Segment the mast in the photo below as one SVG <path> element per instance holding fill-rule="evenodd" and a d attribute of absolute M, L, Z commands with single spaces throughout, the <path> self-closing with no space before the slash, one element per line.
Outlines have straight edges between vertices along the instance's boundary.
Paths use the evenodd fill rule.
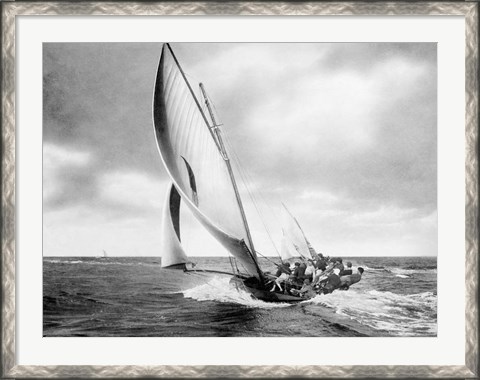
<path fill-rule="evenodd" d="M 307 238 L 302 228 L 296 218 L 294 216 L 294 219 L 297 224 L 299 228 L 302 233 L 304 239 L 306 243 L 311 256 L 312 256 L 313 259 L 316 259 L 318 255 Z"/>
<path fill-rule="evenodd" d="M 302 234 L 302 236 L 305 242 L 310 253 L 310 255 L 312 255 L 310 247 L 310 244 L 300 224 L 297 219 L 293 216 L 284 203 L 282 201 L 282 205 L 290 217 L 292 218 Z M 308 259 L 300 252 L 299 252 L 303 259 Z"/>
<path fill-rule="evenodd" d="M 224 158 L 230 177 L 235 194 L 238 205 L 246 232 L 250 247 L 253 253 L 256 253 L 254 246 L 243 205 L 240 196 L 234 175 L 230 161 L 221 136 L 221 132 L 215 118 L 215 116 L 211 107 L 211 104 L 208 99 L 204 85 L 200 82 L 199 86 L 202 92 L 203 97 L 211 118 L 213 125 L 210 127 L 217 140 L 221 152 Z M 251 253 L 254 261 L 257 267 L 258 272 L 261 279 L 263 280 L 263 273 L 260 268 L 253 254 Z"/>
<path fill-rule="evenodd" d="M 309 243 L 303 230 L 298 221 L 290 212 L 284 203 L 282 201 L 282 204 L 285 209 L 291 217 L 293 219 L 300 230 L 306 243 L 308 244 Z"/>

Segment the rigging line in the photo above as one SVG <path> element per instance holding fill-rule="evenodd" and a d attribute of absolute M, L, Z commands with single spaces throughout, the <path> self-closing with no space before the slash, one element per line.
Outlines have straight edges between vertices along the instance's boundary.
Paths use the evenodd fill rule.
<path fill-rule="evenodd" d="M 233 152 L 233 157 L 236 164 L 239 172 L 243 180 L 245 186 L 252 200 L 257 212 L 261 216 L 263 216 L 257 204 L 258 203 L 254 196 L 252 192 L 247 185 L 248 181 L 247 177 L 246 172 L 241 165 L 238 156 L 233 148 L 233 147 L 228 136 L 223 129 L 222 129 L 229 151 Z M 276 250 L 278 255 L 280 256 L 277 248 L 271 236 L 270 232 L 267 227 L 262 218 L 260 218 L 269 237 L 275 250 Z M 218 114 L 214 101 L 213 103 L 208 95 L 207 95 L 210 101 L 210 104 L 215 114 L 218 115 Z"/>
<path fill-rule="evenodd" d="M 251 257 L 254 265 L 255 265 L 259 278 L 263 282 L 264 280 L 263 273 L 257 261 L 254 245 L 244 208 L 231 164 L 231 162 L 228 156 L 227 151 L 221 136 L 221 132 L 218 128 L 213 110 L 211 107 L 210 100 L 206 92 L 204 85 L 201 82 L 199 85 L 201 90 L 214 127 L 210 129 L 213 137 L 216 137 L 218 147 L 224 159 L 231 181 L 238 207 L 242 220 L 248 243 L 248 246 L 243 240 L 242 244 L 245 245 L 246 251 Z"/>
<path fill-rule="evenodd" d="M 198 84 L 199 82 L 199 80 L 197 79 L 192 75 L 184 71 L 185 76 L 192 80 L 195 84 Z"/>
<path fill-rule="evenodd" d="M 259 206 L 259 203 L 254 194 L 249 187 L 248 182 L 248 178 L 238 161 L 238 156 L 236 162 L 239 167 L 239 171 L 243 180 L 246 189 L 251 199 L 256 211 L 260 217 L 260 220 L 274 249 L 279 257 L 281 257 L 273 239 L 270 231 L 265 221 L 265 217 Z"/>
<path fill-rule="evenodd" d="M 261 200 L 268 208 L 274 217 L 274 220 L 281 220 L 278 216 L 274 209 L 271 205 L 271 203 L 267 201 L 266 197 L 263 191 L 259 188 L 258 191 L 259 197 L 260 195 Z M 251 177 L 248 172 L 247 170 L 247 174 L 250 178 Z"/>
<path fill-rule="evenodd" d="M 249 181 L 248 176 L 239 161 L 238 156 L 234 152 L 234 158 L 240 174 L 243 180 L 244 185 L 249 195 L 256 210 L 260 217 L 263 226 L 274 248 L 278 254 L 278 250 L 272 238 L 271 233 L 269 229 L 264 220 L 265 218 L 259 206 L 259 203 L 255 195 L 248 185 Z M 231 145 L 228 141 L 228 145 L 231 146 Z"/>
<path fill-rule="evenodd" d="M 274 261 L 270 259 L 268 259 L 270 258 L 262 254 L 258 251 L 256 251 L 257 254 L 264 258 L 268 261 L 272 263 L 278 267 L 280 265 L 278 264 Z"/>
<path fill-rule="evenodd" d="M 253 183 L 252 177 L 246 169 L 244 169 L 238 156 L 231 142 L 230 143 L 229 133 L 228 129 L 221 129 L 224 135 L 229 147 L 229 151 L 233 153 L 236 164 L 239 169 L 241 175 L 245 176 L 244 180 L 245 186 L 248 191 L 247 182 Z M 261 200 L 268 208 L 274 217 L 275 220 L 280 220 L 275 210 L 267 200 L 263 192 L 258 188 L 258 193 L 260 196 Z M 216 113 L 218 114 L 214 103 L 211 102 Z M 252 195 L 252 200 L 256 201 L 256 195 Z M 278 250 L 274 244 L 273 244 L 275 248 L 278 253 Z M 267 234 L 268 230 L 266 226 Z"/>
<path fill-rule="evenodd" d="M 227 134 L 224 133 L 226 138 L 226 140 L 230 150 L 233 152 L 234 160 L 238 170 L 243 180 L 243 183 L 251 198 L 254 203 L 255 206 L 257 206 L 258 202 L 255 195 L 251 190 L 248 184 L 249 182 L 253 183 L 251 176 L 248 173 L 243 167 L 238 156 L 233 147 Z M 258 208 L 257 211 L 260 215 L 262 215 L 261 211 Z"/>
<path fill-rule="evenodd" d="M 256 207 L 259 202 L 255 194 L 248 188 L 248 182 L 253 183 L 252 177 L 246 169 L 242 166 L 239 158 L 229 139 L 228 133 L 224 133 L 227 142 L 229 147 L 229 151 L 232 151 L 234 156 L 235 162 L 241 175 L 243 176 L 244 184 L 249 192 L 253 202 Z M 275 220 L 279 220 L 278 216 L 274 210 L 269 202 L 267 202 L 263 193 L 259 188 L 258 193 L 260 196 L 262 203 L 266 205 L 270 210 Z M 267 225 L 263 224 L 270 237 L 270 231 Z M 263 216 L 263 213 L 257 208 L 259 215 Z M 274 242 L 272 242 L 275 249 L 278 253 L 278 250 Z"/>
<path fill-rule="evenodd" d="M 239 273 L 238 268 L 238 266 L 235 271 L 234 261 L 235 261 L 233 257 L 231 256 L 229 256 L 229 259 L 232 270 L 232 273 L 238 274 Z"/>
<path fill-rule="evenodd" d="M 240 264 L 244 271 L 244 273 L 250 273 L 245 267 L 241 261 Z M 237 269 L 238 271 L 238 267 L 237 265 Z M 240 273 L 240 271 L 237 272 Z"/>
<path fill-rule="evenodd" d="M 237 154 L 234 149 L 227 134 L 224 134 L 227 143 L 229 147 L 229 151 L 233 152 L 234 157 L 233 157 L 239 169 L 240 174 L 243 179 L 244 184 L 257 212 L 260 216 L 260 219 L 271 242 L 278 256 L 281 258 L 281 256 L 277 248 L 269 230 L 264 221 L 262 217 L 263 216 L 259 208 L 256 200 L 247 184 L 248 182 L 247 176 L 241 164 Z M 213 105 L 213 112 L 218 115 L 216 107 L 214 103 L 210 101 L 210 104 Z"/>
<path fill-rule="evenodd" d="M 276 213 L 270 202 L 268 202 L 262 190 L 260 189 L 258 189 L 258 193 L 260 197 L 261 202 L 268 207 L 268 211 L 269 209 L 274 218 L 274 220 L 280 220 L 280 219 Z M 278 250 L 275 243 L 273 243 L 274 246 L 278 254 Z M 268 229 L 268 225 L 266 228 Z M 248 171 L 247 174 L 248 176 Z"/>
<path fill-rule="evenodd" d="M 248 185 L 249 180 L 247 177 L 251 178 L 246 170 L 241 166 L 239 158 L 234 149 L 227 134 L 224 133 L 225 139 L 229 147 L 229 151 L 233 152 L 233 157 L 234 159 L 241 177 L 242 177 L 244 185 L 248 193 L 257 212 L 260 216 L 260 219 L 271 242 L 278 256 L 281 258 L 281 256 L 274 242 L 270 231 L 268 227 L 264 221 L 264 216 L 259 207 L 259 203 L 254 194 L 250 189 Z M 266 202 L 263 198 L 263 202 L 266 203 Z"/>
<path fill-rule="evenodd" d="M 228 256 L 233 269 L 232 259 L 235 264 L 236 270 L 237 272 L 235 273 L 239 274 L 243 274 L 247 273 L 248 274 L 250 273 L 245 267 L 241 261 L 240 262 L 241 267 L 242 267 L 244 272 L 243 273 L 239 270 L 238 265 L 238 261 L 235 256 L 231 255 Z"/>
<path fill-rule="evenodd" d="M 237 273 L 238 274 L 240 274 L 240 270 L 238 269 L 238 265 L 237 260 L 234 260 L 235 265 Z"/>

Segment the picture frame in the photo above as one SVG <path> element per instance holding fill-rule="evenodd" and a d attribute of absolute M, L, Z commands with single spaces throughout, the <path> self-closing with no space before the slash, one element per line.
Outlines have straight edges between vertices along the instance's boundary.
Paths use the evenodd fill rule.
<path fill-rule="evenodd" d="M 2 143 L 3 147 L 2 166 L 2 378 L 60 377 L 143 377 L 147 376 L 172 378 L 201 377 L 213 378 L 218 377 L 299 377 L 330 378 L 353 377 L 434 377 L 467 378 L 477 377 L 479 372 L 478 349 L 478 161 L 477 150 L 478 143 L 478 4 L 474 2 L 389 2 L 356 3 L 352 2 L 309 2 L 305 3 L 285 2 L 224 2 L 91 3 L 3 2 L 2 7 Z M 223 365 L 178 366 L 170 365 L 150 366 L 130 365 L 55 365 L 17 365 L 18 347 L 16 347 L 15 309 L 17 265 L 15 259 L 16 235 L 16 127 L 15 99 L 16 93 L 16 17 L 28 15 L 74 15 L 78 16 L 115 15 L 192 15 L 227 16 L 258 15 L 281 16 L 294 15 L 298 16 L 319 15 L 337 16 L 354 15 L 382 16 L 391 15 L 429 16 L 438 15 L 447 16 L 452 15 L 464 17 L 466 30 L 465 61 L 465 188 L 465 297 L 465 363 L 461 365 L 416 365 L 412 366 L 368 365 L 345 366 Z"/>

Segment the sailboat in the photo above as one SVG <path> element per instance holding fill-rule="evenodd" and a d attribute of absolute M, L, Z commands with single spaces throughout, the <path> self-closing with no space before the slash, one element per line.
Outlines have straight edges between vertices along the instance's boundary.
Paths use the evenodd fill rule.
<path fill-rule="evenodd" d="M 100 259 L 107 258 L 108 256 L 106 251 L 102 249 L 102 254 L 99 254 L 95 256 L 96 258 Z"/>
<path fill-rule="evenodd" d="M 170 45 L 163 44 L 156 77 L 153 100 L 153 120 L 154 132 L 161 159 L 171 181 L 166 198 L 162 223 L 162 267 L 182 270 L 192 272 L 198 271 L 187 255 L 181 243 L 180 224 L 180 204 L 184 203 L 202 226 L 234 257 L 236 265 L 232 265 L 231 283 L 248 292 L 255 298 L 272 302 L 300 302 L 303 298 L 277 291 L 270 291 L 272 277 L 263 271 L 260 265 L 228 153 L 224 144 L 220 127 L 213 112 L 211 104 L 203 84 L 199 84 L 202 100 L 198 99 L 176 57 Z M 208 114 L 203 110 L 202 103 L 204 103 Z"/>

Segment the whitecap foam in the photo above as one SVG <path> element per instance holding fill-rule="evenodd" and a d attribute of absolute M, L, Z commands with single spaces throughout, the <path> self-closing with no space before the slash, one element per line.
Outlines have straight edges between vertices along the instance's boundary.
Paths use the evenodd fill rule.
<path fill-rule="evenodd" d="M 222 277 L 214 277 L 206 283 L 183 291 L 182 292 L 186 298 L 191 298 L 200 301 L 213 301 L 229 303 L 235 303 L 254 308 L 264 308 L 268 309 L 273 308 L 282 308 L 291 306 L 291 304 L 283 303 L 271 303 L 252 298 L 250 293 L 240 288 L 235 287 L 235 285 L 230 284 L 230 278 Z"/>
<path fill-rule="evenodd" d="M 137 266 L 144 266 L 148 267 L 155 266 L 159 266 L 159 263 L 130 262 L 110 261 L 104 261 L 102 257 L 102 260 L 84 260 L 86 261 L 80 260 L 47 260 L 45 261 L 51 263 L 74 264 L 96 265 L 103 266 L 108 266 L 112 265 L 121 266 L 130 266 L 128 267 Z"/>
<path fill-rule="evenodd" d="M 437 273 L 436 269 L 413 269 L 393 268 L 388 268 L 388 272 L 389 271 L 394 274 L 407 275 L 412 274 L 416 274 L 425 273 L 423 274 L 430 273 Z"/>
<path fill-rule="evenodd" d="M 390 292 L 383 292 L 375 290 L 364 292 L 360 290 L 351 289 L 347 291 L 336 291 L 330 294 L 315 297 L 310 302 L 317 305 L 330 308 L 336 313 L 378 330 L 383 330 L 397 336 L 413 335 L 420 330 L 424 333 L 435 334 L 437 330 L 437 320 L 432 316 L 436 314 L 437 297 L 431 292 L 408 295 L 403 295 Z"/>
<path fill-rule="evenodd" d="M 358 265 L 357 267 L 361 266 L 365 271 L 374 272 L 385 272 L 392 273 L 398 275 L 406 275 L 426 273 L 437 273 L 437 269 L 433 268 L 424 269 L 420 268 L 413 269 L 409 269 L 397 267 L 385 267 L 375 268 L 369 267 L 366 265 Z"/>
<path fill-rule="evenodd" d="M 54 260 L 45 260 L 45 262 L 50 263 L 64 263 L 65 261 L 60 260 L 56 260 L 52 259 Z"/>
<path fill-rule="evenodd" d="M 58 260 L 52 259 L 54 260 L 45 260 L 45 262 L 57 264 L 73 264 L 86 263 L 86 262 L 79 260 Z"/>
<path fill-rule="evenodd" d="M 369 267 L 366 265 L 359 265 L 356 267 L 361 267 L 366 271 L 386 271 L 386 269 L 382 267 L 383 268 L 375 268 Z"/>

